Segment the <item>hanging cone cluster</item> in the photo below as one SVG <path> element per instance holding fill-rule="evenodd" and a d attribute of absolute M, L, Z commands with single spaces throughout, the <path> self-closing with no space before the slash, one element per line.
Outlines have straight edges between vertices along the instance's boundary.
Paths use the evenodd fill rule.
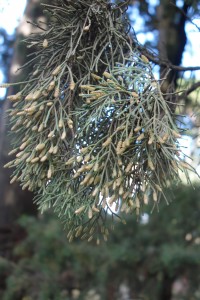
<path fill-rule="evenodd" d="M 171 182 L 177 181 L 179 168 L 187 174 L 188 165 L 180 158 L 180 152 L 177 140 L 180 136 L 173 116 L 161 92 L 159 84 L 155 79 L 148 59 L 139 52 L 135 40 L 131 45 L 128 33 L 130 28 L 125 16 L 126 7 L 122 5 L 112 5 L 109 1 L 87 0 L 76 1 L 58 0 L 52 5 L 44 4 L 45 12 L 48 16 L 48 24 L 41 34 L 33 35 L 26 41 L 29 47 L 33 45 L 37 47 L 33 59 L 29 62 L 34 68 L 29 80 L 24 84 L 19 93 L 8 97 L 14 103 L 10 112 L 13 136 L 13 149 L 9 154 L 17 156 L 6 166 L 15 168 L 11 182 L 20 181 L 23 189 L 27 188 L 37 193 L 36 201 L 42 211 L 50 207 L 54 209 L 70 229 L 68 236 L 71 241 L 77 235 L 90 240 L 95 236 L 103 235 L 106 241 L 109 232 L 105 225 L 108 214 L 120 217 L 122 211 L 140 213 L 141 207 L 152 199 L 154 204 L 158 204 L 160 196 Z"/>

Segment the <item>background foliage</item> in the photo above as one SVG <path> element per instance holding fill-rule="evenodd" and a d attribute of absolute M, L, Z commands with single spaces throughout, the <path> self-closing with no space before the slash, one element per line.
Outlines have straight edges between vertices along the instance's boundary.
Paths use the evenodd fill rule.
<path fill-rule="evenodd" d="M 115 230 L 110 234 L 108 243 L 103 242 L 97 246 L 95 242 L 77 241 L 71 244 L 67 242 L 66 234 L 58 220 L 51 214 L 46 214 L 37 220 L 32 217 L 22 217 L 19 222 L 26 231 L 26 237 L 13 250 L 14 263 L 0 260 L 0 277 L 3 272 L 8 272 L 7 288 L 2 294 L 1 300 L 25 299 L 44 300 L 51 299 L 90 299 L 88 294 L 96 293 L 97 295 L 91 299 L 120 299 L 120 288 L 127 287 L 129 299 L 163 299 L 180 299 L 195 300 L 200 299 L 199 273 L 200 261 L 200 228 L 199 224 L 200 210 L 200 204 L 196 199 L 200 194 L 200 188 L 193 189 L 183 186 L 174 191 L 177 196 L 168 207 L 163 201 L 159 212 L 151 215 L 148 222 L 137 221 L 133 214 L 128 218 L 126 227 L 121 223 L 117 224 Z M 180 292 L 177 286 L 179 282 L 185 283 Z M 173 290 L 167 295 L 169 286 Z M 177 201 L 181 205 L 176 205 Z"/>

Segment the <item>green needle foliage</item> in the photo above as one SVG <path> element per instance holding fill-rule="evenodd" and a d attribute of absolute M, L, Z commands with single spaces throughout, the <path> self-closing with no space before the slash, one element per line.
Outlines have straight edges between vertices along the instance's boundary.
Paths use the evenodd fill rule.
<path fill-rule="evenodd" d="M 37 192 L 36 201 L 42 211 L 52 206 L 70 230 L 68 236 L 71 241 L 75 235 L 91 240 L 95 237 L 103 236 L 107 241 L 108 231 L 105 224 L 109 214 L 113 217 L 121 215 L 120 211 L 140 213 L 141 207 L 152 199 L 154 206 L 159 203 L 160 195 L 164 193 L 164 189 L 179 178 L 179 169 L 186 173 L 189 167 L 181 157 L 177 139 L 181 136 L 175 122 L 176 117 L 171 110 L 160 88 L 160 83 L 155 80 L 151 65 L 146 57 L 139 52 L 136 41 L 131 39 L 129 35 L 130 27 L 125 15 L 127 6 L 122 3 L 117 5 L 110 4 L 108 0 L 81 0 L 75 1 L 55 0 L 53 5 L 44 4 L 45 11 L 48 16 L 48 22 L 39 34 L 32 35 L 25 41 L 29 47 L 36 46 L 35 54 L 28 63 L 33 65 L 33 71 L 26 82 L 24 82 L 19 93 L 8 97 L 14 104 L 10 112 L 13 136 L 13 150 L 9 153 L 17 156 L 6 166 L 15 168 L 11 182 L 17 181 L 21 182 L 22 188 Z M 115 203 L 115 211 L 110 207 Z"/>

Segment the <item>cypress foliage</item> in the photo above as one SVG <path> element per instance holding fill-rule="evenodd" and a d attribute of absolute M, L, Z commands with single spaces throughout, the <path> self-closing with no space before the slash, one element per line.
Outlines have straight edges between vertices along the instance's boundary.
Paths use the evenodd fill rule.
<path fill-rule="evenodd" d="M 43 4 L 48 18 L 48 24 L 37 25 L 42 29 L 41 33 L 32 35 L 25 41 L 28 47 L 36 46 L 36 50 L 29 62 L 34 68 L 27 81 L 23 83 L 19 93 L 8 97 L 14 104 L 10 112 L 13 136 L 13 150 L 9 153 L 17 156 L 6 166 L 15 168 L 11 182 L 17 181 L 21 182 L 22 187 L 36 192 L 36 201 L 42 211 L 52 207 L 70 229 L 68 235 L 69 239 L 80 236 L 89 240 L 103 236 L 106 241 L 109 231 L 105 224 L 109 214 L 120 218 L 120 211 L 140 213 L 141 207 L 152 199 L 153 205 L 157 205 L 161 195 L 171 182 L 179 180 L 179 169 L 187 174 L 188 166 L 181 155 L 177 139 L 181 137 L 175 122 L 176 118 L 160 89 L 160 83 L 155 80 L 151 64 L 145 56 L 140 53 L 137 41 L 129 36 L 130 26 L 126 18 L 127 5 L 123 3 L 115 5 L 106 0 L 102 1 L 94 0 L 55 0 L 53 5 Z M 110 207 L 115 203 L 115 211 Z"/>

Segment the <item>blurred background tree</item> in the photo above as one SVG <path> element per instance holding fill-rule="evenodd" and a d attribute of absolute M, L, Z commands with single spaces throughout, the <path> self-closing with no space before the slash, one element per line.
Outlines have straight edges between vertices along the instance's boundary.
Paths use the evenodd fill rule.
<path fill-rule="evenodd" d="M 100 246 L 79 242 L 69 245 L 66 240 L 65 234 L 61 231 L 59 222 L 50 214 L 43 217 L 29 217 L 18 218 L 22 215 L 36 215 L 36 208 L 33 204 L 31 193 L 20 189 L 17 184 L 9 185 L 10 172 L 1 168 L 8 161 L 7 154 L 9 150 L 9 138 L 7 133 L 5 113 L 10 104 L 6 101 L 1 101 L 0 156 L 0 256 L 0 297 L 7 300 L 30 299 L 138 299 L 172 300 L 179 299 L 195 300 L 200 299 L 199 272 L 200 259 L 199 254 L 200 237 L 199 216 L 200 207 L 198 202 L 199 190 L 195 191 L 188 187 L 182 187 L 175 191 L 175 201 L 168 207 L 163 203 L 159 214 L 146 212 L 146 225 L 143 219 L 138 222 L 133 218 L 128 219 L 126 227 L 119 224 L 107 243 Z M 135 1 L 130 1 L 128 13 L 135 31 L 131 33 L 139 37 L 142 33 L 144 42 L 140 49 L 155 65 L 155 70 L 160 73 L 160 78 L 164 77 L 163 92 L 176 89 L 183 90 L 178 100 L 186 106 L 180 111 L 188 116 L 183 119 L 189 122 L 191 135 L 195 138 L 198 145 L 199 127 L 198 119 L 193 117 L 193 111 L 199 108 L 199 90 L 200 82 L 195 72 L 200 69 L 199 65 L 188 67 L 182 66 L 182 60 L 188 40 L 187 23 L 193 24 L 193 29 L 199 32 L 198 22 L 194 21 L 198 19 L 200 14 L 200 1 Z M 38 1 L 29 0 L 26 7 L 24 17 L 16 32 L 12 61 L 9 55 L 13 42 L 2 29 L 0 33 L 2 37 L 1 58 L 4 63 L 4 71 L 10 82 L 15 82 L 27 77 L 30 70 L 24 69 L 16 74 L 15 70 L 23 65 L 28 59 L 32 49 L 27 49 L 21 41 L 34 29 L 30 24 L 26 24 L 26 19 L 38 24 L 39 19 L 44 21 L 43 13 Z M 142 20 L 141 26 L 137 26 L 138 20 Z M 17 91 L 9 90 L 10 95 Z M 195 156 L 197 165 L 199 158 Z M 154 35 L 149 39 L 149 33 Z"/>
<path fill-rule="evenodd" d="M 21 187 L 17 184 L 10 185 L 10 179 L 11 171 L 2 167 L 8 160 L 8 153 L 10 150 L 10 139 L 8 133 L 9 129 L 7 126 L 7 117 L 6 112 L 10 105 L 9 101 L 4 101 L 5 97 L 1 99 L 0 126 L 0 202 L 0 253 L 3 257 L 10 258 L 12 248 L 14 243 L 20 239 L 23 235 L 19 226 L 17 226 L 16 221 L 22 214 L 28 214 L 35 215 L 37 211 L 36 207 L 33 203 L 33 195 L 28 191 L 22 191 Z M 34 30 L 32 25 L 27 23 L 27 21 L 37 22 L 39 17 L 43 15 L 40 5 L 40 1 L 33 1 L 28 1 L 25 9 L 23 18 L 20 23 L 14 35 L 10 35 L 2 29 L 1 32 L 2 39 L 1 52 L 1 68 L 4 73 L 4 81 L 15 82 L 24 80 L 30 72 L 27 68 L 23 71 L 19 68 L 27 62 L 29 55 L 31 55 L 32 49 L 27 49 L 21 41 Z M 6 96 L 15 92 L 17 92 L 17 87 L 11 87 Z M 5 286 L 4 278 L 2 277 L 0 281 L 0 285 Z"/>
<path fill-rule="evenodd" d="M 13 252 L 15 260 L 11 262 L 0 259 L 0 271 L 9 274 L 7 280 L 7 287 L 2 294 L 2 300 L 24 299 L 40 299 L 44 300 L 53 299 L 63 300 L 74 299 L 89 299 L 93 300 L 102 299 L 111 300 L 115 299 L 176 300 L 200 300 L 199 274 L 200 262 L 200 226 L 199 222 L 200 212 L 200 204 L 197 200 L 200 196 L 200 190 L 197 186 L 196 190 L 183 186 L 174 190 L 176 197 L 172 204 L 167 206 L 162 202 L 159 214 L 155 212 L 148 218 L 143 218 L 138 222 L 134 216 L 128 217 L 126 226 L 118 222 L 114 231 L 109 237 L 109 242 L 98 245 L 94 242 L 89 243 L 81 240 L 69 244 L 58 220 L 51 214 L 47 214 L 36 221 L 35 217 L 23 216 L 18 223 L 25 229 L 27 234 L 23 241 L 14 247 Z M 146 210 L 146 217 L 152 213 Z"/>

